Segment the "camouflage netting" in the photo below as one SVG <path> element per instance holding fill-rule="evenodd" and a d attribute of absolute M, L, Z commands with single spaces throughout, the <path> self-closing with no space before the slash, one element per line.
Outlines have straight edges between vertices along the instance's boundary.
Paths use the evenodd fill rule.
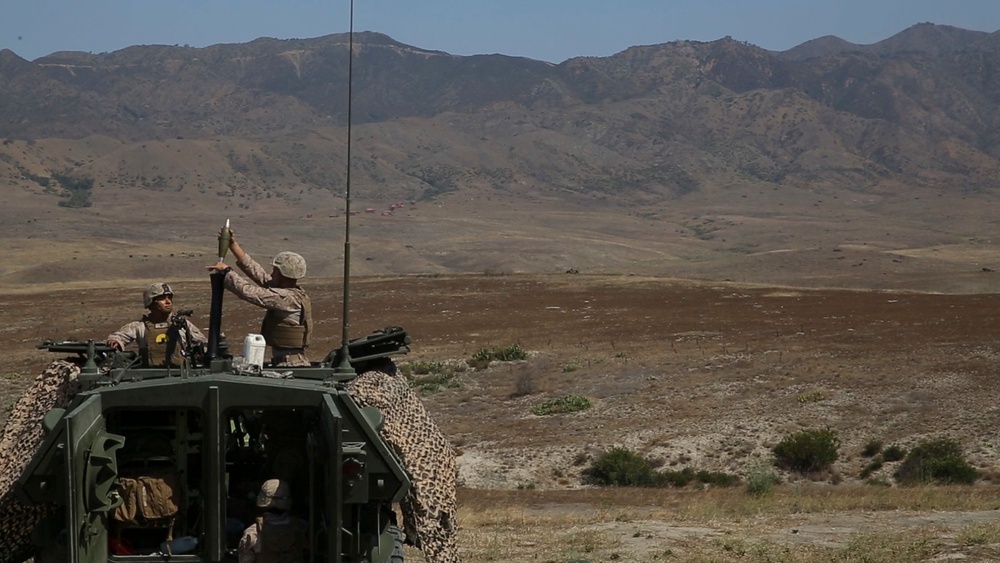
<path fill-rule="evenodd" d="M 19 563 L 32 557 L 31 533 L 50 508 L 45 506 L 25 506 L 16 497 L 14 485 L 44 438 L 41 421 L 45 413 L 53 408 L 65 408 L 79 389 L 78 380 L 79 368 L 70 363 L 60 360 L 52 363 L 40 374 L 13 407 L 0 439 L 0 563 Z"/>
<path fill-rule="evenodd" d="M 403 377 L 395 375 L 395 366 L 387 362 L 385 371 L 370 371 L 362 374 L 347 385 L 348 392 L 361 404 L 378 408 L 386 416 L 381 435 L 395 448 L 411 478 L 413 487 L 401 504 L 406 535 L 421 549 L 428 563 L 456 563 L 460 561 L 456 542 L 457 512 L 456 490 L 457 480 L 457 467 L 453 448 L 430 417 L 424 406 Z"/>

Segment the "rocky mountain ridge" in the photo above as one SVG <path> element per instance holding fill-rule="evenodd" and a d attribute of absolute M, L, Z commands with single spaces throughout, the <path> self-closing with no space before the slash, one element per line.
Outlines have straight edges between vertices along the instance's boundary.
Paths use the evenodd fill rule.
<path fill-rule="evenodd" d="M 730 38 L 709 42 L 682 41 L 631 48 L 609 57 L 581 57 L 558 64 L 500 55 L 457 56 L 406 45 L 374 32 L 354 35 L 352 182 L 366 207 L 404 201 L 441 205 L 452 218 L 530 207 L 530 223 L 545 228 L 544 218 L 568 211 L 603 215 L 580 220 L 604 240 L 626 217 L 643 222 L 668 249 L 653 253 L 688 260 L 707 255 L 748 255 L 793 247 L 811 248 L 863 241 L 883 250 L 906 251 L 988 238 L 997 206 L 1000 35 L 921 23 L 879 43 L 859 47 L 828 36 L 779 54 Z M 17 214 L 65 205 L 78 179 L 93 180 L 88 209 L 74 209 L 85 233 L 99 238 L 107 220 L 92 215 L 111 205 L 148 207 L 162 201 L 184 201 L 194 222 L 205 212 L 280 213 L 292 217 L 322 209 L 331 216 L 342 210 L 347 168 L 347 35 L 298 40 L 259 39 L 249 43 L 206 47 L 139 46 L 102 54 L 60 52 L 28 62 L 5 50 L 0 56 L 0 181 Z M 489 261 L 461 260 L 444 268 L 488 268 Z M 475 237 L 501 237 L 498 228 L 478 225 Z M 580 263 L 598 267 L 601 259 L 570 252 Z M 845 238 L 844 224 L 865 225 Z"/>

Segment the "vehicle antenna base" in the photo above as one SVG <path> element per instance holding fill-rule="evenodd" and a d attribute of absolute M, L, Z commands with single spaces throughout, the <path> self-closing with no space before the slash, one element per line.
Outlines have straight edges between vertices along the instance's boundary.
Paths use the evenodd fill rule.
<path fill-rule="evenodd" d="M 350 352 L 347 344 L 345 343 L 342 347 L 339 355 L 341 359 L 339 364 L 334 369 L 336 375 L 356 375 L 356 371 L 350 361 Z"/>

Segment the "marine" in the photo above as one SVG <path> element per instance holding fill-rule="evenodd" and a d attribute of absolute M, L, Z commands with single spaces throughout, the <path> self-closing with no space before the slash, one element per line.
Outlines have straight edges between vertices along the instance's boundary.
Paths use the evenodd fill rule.
<path fill-rule="evenodd" d="M 167 354 L 171 335 L 175 335 L 177 340 L 169 364 L 175 366 L 182 364 L 182 350 L 186 349 L 189 341 L 193 344 L 207 342 L 205 335 L 188 319 L 176 314 L 173 309 L 174 292 L 168 283 L 159 282 L 148 285 L 143 294 L 143 306 L 149 311 L 139 320 L 128 323 L 109 335 L 106 340 L 107 345 L 122 352 L 132 342 L 138 345 L 140 358 L 144 366 L 167 366 Z"/>
<path fill-rule="evenodd" d="M 244 532 L 238 547 L 238 563 L 303 563 L 306 559 L 305 547 L 308 543 L 308 523 L 290 513 L 292 506 L 290 485 L 286 481 L 271 479 L 263 483 L 257 496 L 256 505 L 263 512 Z"/>
<path fill-rule="evenodd" d="M 225 272 L 224 286 L 241 299 L 256 306 L 266 309 L 260 331 L 272 352 L 271 367 L 300 367 L 311 365 L 305 353 L 310 343 L 310 333 L 312 326 L 311 302 L 307 293 L 297 282 L 306 276 L 307 266 L 306 261 L 300 254 L 289 251 L 279 252 L 271 262 L 272 270 L 270 274 L 243 249 L 230 229 L 229 233 L 229 248 L 237 259 L 236 264 L 253 283 L 236 274 L 229 265 L 221 261 L 207 269 Z"/>

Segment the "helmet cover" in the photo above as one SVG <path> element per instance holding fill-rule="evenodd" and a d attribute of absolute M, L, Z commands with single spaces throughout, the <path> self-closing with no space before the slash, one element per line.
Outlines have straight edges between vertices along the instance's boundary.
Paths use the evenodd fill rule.
<path fill-rule="evenodd" d="M 284 481 L 277 479 L 270 479 L 263 483 L 257 497 L 256 503 L 257 507 L 265 509 L 270 508 L 285 511 L 289 510 L 291 507 L 290 486 Z"/>
<path fill-rule="evenodd" d="M 145 308 L 149 308 L 157 298 L 166 295 L 173 296 L 173 292 L 170 286 L 165 283 L 154 283 L 149 285 L 143 293 L 143 304 Z"/>
<path fill-rule="evenodd" d="M 272 265 L 278 268 L 278 269 L 285 278 L 298 279 L 305 277 L 307 268 L 305 259 L 299 254 L 288 251 L 284 251 L 277 254 L 272 261 Z"/>

